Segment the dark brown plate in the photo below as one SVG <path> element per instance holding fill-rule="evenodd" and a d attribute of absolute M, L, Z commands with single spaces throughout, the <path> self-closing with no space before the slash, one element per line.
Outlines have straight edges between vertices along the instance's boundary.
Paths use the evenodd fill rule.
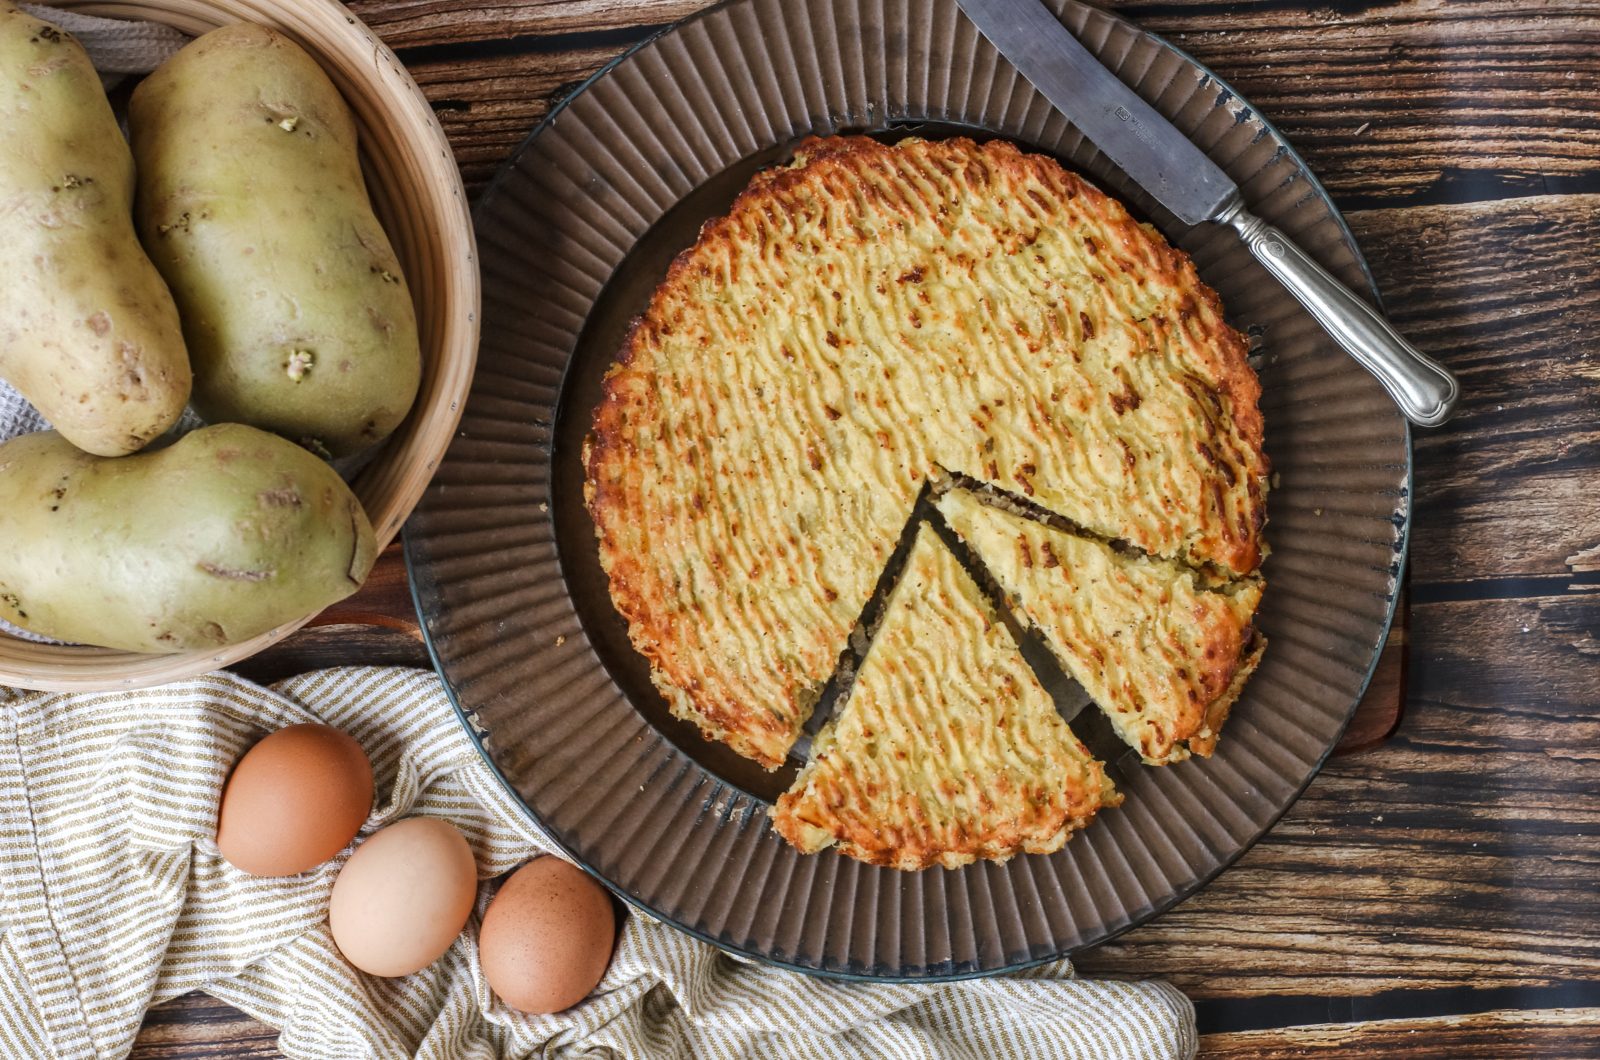
<path fill-rule="evenodd" d="M 457 438 L 407 529 L 407 554 L 425 634 L 454 700 L 500 776 L 554 840 L 636 905 L 727 949 L 810 971 L 881 978 L 944 979 L 1012 969 L 1090 946 L 1171 906 L 1234 860 L 1285 811 L 1336 742 L 1375 666 L 1392 612 L 1409 514 L 1410 435 L 1380 387 L 1335 347 L 1225 230 L 1181 227 L 1078 136 L 947 2 L 733 0 L 653 38 L 599 73 L 538 128 L 488 191 L 477 213 L 486 302 L 478 374 Z M 1054 156 L 1121 196 L 1193 256 L 1203 278 L 1221 293 L 1232 321 L 1259 341 L 1268 447 L 1279 479 L 1270 499 L 1268 590 L 1259 621 L 1272 644 L 1210 761 L 1121 771 L 1126 800 L 1056 855 L 909 874 L 792 851 L 766 827 L 766 808 L 789 774 L 767 774 L 669 717 L 610 602 L 582 499 L 577 451 L 598 397 L 598 381 L 670 260 L 764 165 L 780 162 L 804 135 L 842 131 L 898 135 L 998 134 Z M 1211 74 L 1165 42 L 1105 13 L 1074 3 L 1058 5 L 1064 22 L 1239 181 L 1251 209 L 1283 228 L 1357 289 L 1371 290 L 1358 250 L 1327 197 L 1279 135 Z"/>

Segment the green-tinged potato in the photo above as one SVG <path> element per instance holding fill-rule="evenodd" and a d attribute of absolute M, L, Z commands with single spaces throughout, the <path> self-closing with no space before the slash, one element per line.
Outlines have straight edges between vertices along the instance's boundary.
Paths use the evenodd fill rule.
<path fill-rule="evenodd" d="M 136 214 L 143 242 L 177 298 L 195 371 L 195 409 L 210 422 L 240 422 L 267 429 L 328 455 L 343 456 L 372 446 L 404 419 L 418 391 L 421 361 L 412 301 L 397 259 L 368 199 L 357 155 L 357 135 L 351 112 L 319 65 L 287 37 L 263 27 L 240 23 L 213 31 L 191 42 L 139 85 L 132 97 L 129 120 L 139 179 Z"/>
<path fill-rule="evenodd" d="M 190 396 L 190 367 L 173 298 L 137 240 L 132 223 L 133 162 L 95 70 L 82 47 L 69 34 L 0 0 L 0 376 L 22 393 L 70 442 L 94 454 L 116 456 L 136 451 L 174 424 Z"/>
<path fill-rule="evenodd" d="M 52 431 L 22 435 L 0 447 L 0 618 L 50 638 L 141 652 L 169 652 L 231 645 L 323 608 L 359 589 L 377 553 L 372 529 L 357 499 L 329 465 L 291 442 L 244 425 L 225 424 L 198 429 L 163 449 L 115 459 L 86 455 Z"/>

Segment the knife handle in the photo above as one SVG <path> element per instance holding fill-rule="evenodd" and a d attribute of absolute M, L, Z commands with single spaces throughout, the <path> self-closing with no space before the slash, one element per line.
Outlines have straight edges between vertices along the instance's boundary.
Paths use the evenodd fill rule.
<path fill-rule="evenodd" d="M 1258 261 L 1300 301 L 1325 330 L 1382 384 L 1407 418 L 1420 426 L 1439 426 L 1451 417 L 1459 394 L 1459 383 L 1448 370 L 1409 344 L 1381 315 L 1318 264 L 1281 231 L 1240 206 L 1219 220 L 1233 226 Z"/>

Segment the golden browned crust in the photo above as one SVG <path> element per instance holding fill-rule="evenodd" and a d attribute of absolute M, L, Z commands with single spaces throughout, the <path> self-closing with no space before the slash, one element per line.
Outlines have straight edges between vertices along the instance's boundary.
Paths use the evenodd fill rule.
<path fill-rule="evenodd" d="M 956 488 L 938 498 L 938 509 L 1032 626 L 1040 630 L 1054 654 L 1108 716 L 1119 736 L 1153 765 L 1181 761 L 1192 751 L 1208 757 L 1227 712 L 1259 658 L 1264 642 L 1250 625 L 1262 593 L 1262 581 L 1252 578 L 1210 587 L 1191 569 L 1171 561 L 1119 550 L 1104 542 L 1050 526 L 987 504 L 972 492 Z"/>
<path fill-rule="evenodd" d="M 765 173 L 675 261 L 608 376 L 585 455 L 587 499 L 613 598 L 674 712 L 770 768 L 781 762 L 856 620 L 931 468 L 945 466 L 1017 492 L 1095 532 L 1151 552 L 1242 576 L 1260 564 L 1265 471 L 1256 380 L 1243 345 L 1187 259 L 1085 181 L 1008 143 L 907 141 L 891 147 L 861 137 L 808 141 L 794 166 Z"/>
<path fill-rule="evenodd" d="M 1245 644 L 1226 689 L 1206 707 L 1203 727 L 1188 739 L 1187 744 L 1190 751 L 1203 757 L 1210 757 L 1214 750 L 1224 723 L 1248 680 L 1259 665 L 1268 640 L 1256 630 L 1247 631 Z"/>
<path fill-rule="evenodd" d="M 971 578 L 928 528 L 923 526 L 844 706 L 818 739 L 810 763 L 771 812 L 775 829 L 806 854 L 836 845 L 841 853 L 871 863 L 910 871 L 936 865 L 952 868 L 980 859 L 1004 860 L 1017 852 L 1052 853 L 1101 809 L 1121 802 L 1103 768 L 1076 739 Z"/>

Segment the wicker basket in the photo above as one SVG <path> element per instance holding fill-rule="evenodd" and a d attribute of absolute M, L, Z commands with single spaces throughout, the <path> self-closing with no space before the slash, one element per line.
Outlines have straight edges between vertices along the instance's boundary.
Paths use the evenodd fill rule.
<path fill-rule="evenodd" d="M 382 546 L 395 538 L 449 444 L 465 402 L 476 356 L 480 291 L 473 232 L 462 183 L 444 134 L 418 87 L 389 48 L 334 0 L 143 0 L 84 2 L 57 0 L 55 5 L 93 15 L 164 22 L 194 36 L 232 21 L 254 21 L 284 32 L 316 57 L 350 104 L 359 125 L 363 163 L 374 205 L 402 263 L 415 300 L 424 363 L 421 387 L 412 414 L 353 482 Z M 308 616 L 223 650 L 150 655 L 96 648 L 38 644 L 0 634 L 0 684 L 55 690 L 94 690 L 139 687 L 181 679 L 240 661 L 287 635 L 314 616 Z"/>

